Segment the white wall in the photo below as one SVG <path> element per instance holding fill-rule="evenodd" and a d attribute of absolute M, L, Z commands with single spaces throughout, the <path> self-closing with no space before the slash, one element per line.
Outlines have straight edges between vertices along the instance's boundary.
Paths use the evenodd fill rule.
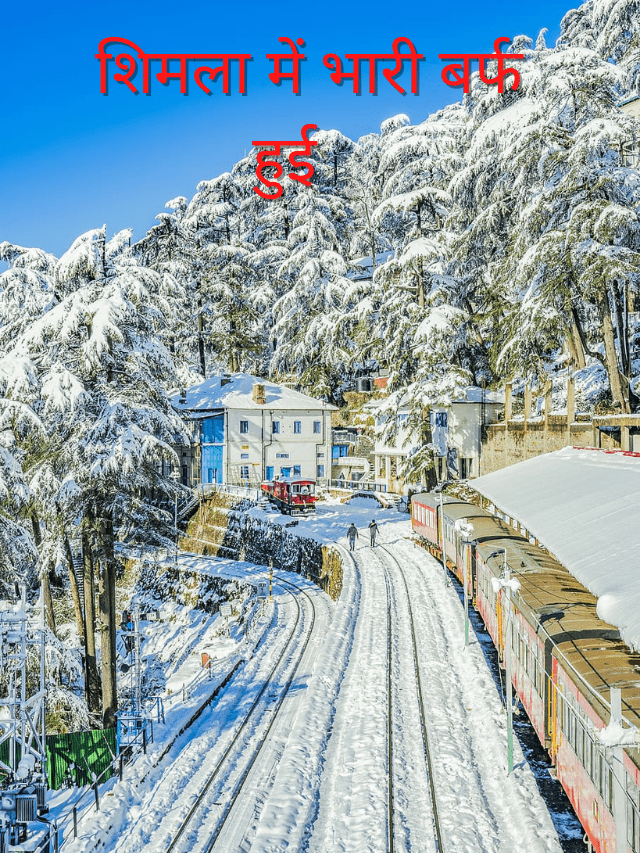
<path fill-rule="evenodd" d="M 265 478 L 267 466 L 273 466 L 275 475 L 279 475 L 282 467 L 300 466 L 300 476 L 317 479 L 317 464 L 324 464 L 324 477 L 330 476 L 331 454 L 331 413 L 324 409 L 288 410 L 269 409 L 265 406 L 262 410 L 252 409 L 228 409 L 225 441 L 226 453 L 225 480 L 230 481 L 240 479 L 240 466 L 250 465 L 250 480 L 257 482 Z M 248 433 L 240 433 L 240 421 L 248 421 Z M 279 433 L 272 433 L 272 421 L 279 422 Z M 320 422 L 320 434 L 313 432 L 313 422 Z M 294 422 L 300 422 L 300 434 L 294 432 Z"/>

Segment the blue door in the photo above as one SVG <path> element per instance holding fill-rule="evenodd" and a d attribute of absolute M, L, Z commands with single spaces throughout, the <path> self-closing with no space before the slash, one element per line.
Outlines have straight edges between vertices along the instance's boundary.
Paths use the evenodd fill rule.
<path fill-rule="evenodd" d="M 219 414 L 202 420 L 201 425 L 201 480 L 202 484 L 213 483 L 223 483 L 224 414 Z"/>
<path fill-rule="evenodd" d="M 201 471 L 202 483 L 223 483 L 222 474 L 222 457 L 223 445 L 203 445 L 201 449 Z"/>
<path fill-rule="evenodd" d="M 266 480 L 273 480 L 274 476 L 274 466 L 266 466 Z"/>

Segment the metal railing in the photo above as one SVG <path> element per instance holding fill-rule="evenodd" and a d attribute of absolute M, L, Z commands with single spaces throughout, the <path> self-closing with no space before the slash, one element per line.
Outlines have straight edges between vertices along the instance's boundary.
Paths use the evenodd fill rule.
<path fill-rule="evenodd" d="M 334 488 L 355 491 L 386 492 L 387 488 L 386 484 L 383 484 L 360 480 L 332 479 L 328 481 L 328 488 Z"/>
<path fill-rule="evenodd" d="M 260 490 L 249 486 L 218 483 L 206 483 L 201 485 L 197 488 L 203 496 L 213 493 L 218 492 L 246 498 L 256 502 L 260 499 Z"/>

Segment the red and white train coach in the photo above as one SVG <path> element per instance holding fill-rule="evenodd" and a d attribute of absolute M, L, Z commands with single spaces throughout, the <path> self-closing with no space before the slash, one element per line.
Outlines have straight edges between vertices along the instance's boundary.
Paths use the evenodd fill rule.
<path fill-rule="evenodd" d="M 298 477 L 281 477 L 271 481 L 264 481 L 261 485 L 261 490 L 271 503 L 275 504 L 283 514 L 301 514 L 315 512 L 315 504 L 317 500 L 315 480 Z"/>
<path fill-rule="evenodd" d="M 595 597 L 546 551 L 513 531 L 504 521 L 469 503 L 423 494 L 412 497 L 412 524 L 422 543 L 441 560 L 443 543 L 448 567 L 462 582 L 466 563 L 469 596 L 482 617 L 502 659 L 511 645 L 513 687 L 554 764 L 554 771 L 573 804 L 592 849 L 598 853 L 640 853 L 640 658 L 623 643 L 617 628 L 598 619 Z M 491 582 L 501 574 L 505 562 L 520 584 L 507 615 L 504 590 Z M 473 533 L 466 535 L 456 523 L 462 519 L 473 526 Z M 624 726 L 616 724 L 615 719 L 624 720 Z"/>

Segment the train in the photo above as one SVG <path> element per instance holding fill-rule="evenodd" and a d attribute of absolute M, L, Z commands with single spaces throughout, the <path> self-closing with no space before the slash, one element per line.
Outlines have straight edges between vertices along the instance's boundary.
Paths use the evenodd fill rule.
<path fill-rule="evenodd" d="M 411 497 L 411 525 L 419 543 L 458 577 L 469 601 L 481 616 L 504 665 L 507 652 L 511 655 L 512 685 L 552 763 L 551 772 L 564 788 L 585 831 L 585 841 L 595 853 L 640 853 L 640 657 L 623 642 L 618 629 L 597 616 L 597 600 L 574 576 L 513 520 L 503 518 L 465 501 L 425 492 Z M 505 589 L 498 582 L 506 565 L 520 586 L 507 603 Z"/>
<path fill-rule="evenodd" d="M 299 514 L 314 513 L 316 509 L 317 496 L 315 492 L 316 484 L 313 479 L 298 477 L 280 477 L 273 480 L 261 482 L 261 490 L 270 502 L 277 506 L 283 514 L 288 514 L 292 515 Z"/>

